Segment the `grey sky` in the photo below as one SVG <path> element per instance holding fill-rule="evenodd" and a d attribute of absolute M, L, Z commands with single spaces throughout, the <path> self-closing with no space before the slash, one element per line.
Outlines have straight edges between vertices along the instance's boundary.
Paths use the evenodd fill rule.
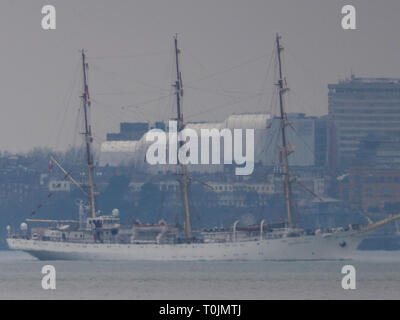
<path fill-rule="evenodd" d="M 36 146 L 64 147 L 72 143 L 79 102 L 78 98 L 80 82 L 79 49 L 85 48 L 89 57 L 90 71 L 90 85 L 93 101 L 94 127 L 98 143 L 103 140 L 106 132 L 117 131 L 119 121 L 164 120 L 172 115 L 172 99 L 165 98 L 145 104 L 139 103 L 168 96 L 173 73 L 172 38 L 175 32 L 179 32 L 182 51 L 182 69 L 185 88 L 184 115 L 187 120 L 221 120 L 231 113 L 268 110 L 270 83 L 264 81 L 276 31 L 281 33 L 285 49 L 285 72 L 292 91 L 287 110 L 319 115 L 327 113 L 327 84 L 349 76 L 351 71 L 358 76 L 400 77 L 400 46 L 399 35 L 400 0 L 371 1 L 300 0 L 144 0 L 138 1 L 106 0 L 2 0 L 0 4 L 0 37 L 2 45 L 0 61 L 0 151 L 26 151 Z M 357 9 L 357 31 L 341 30 L 341 6 L 352 3 Z M 55 5 L 57 12 L 57 31 L 45 31 L 41 29 L 41 7 L 47 4 Z"/>

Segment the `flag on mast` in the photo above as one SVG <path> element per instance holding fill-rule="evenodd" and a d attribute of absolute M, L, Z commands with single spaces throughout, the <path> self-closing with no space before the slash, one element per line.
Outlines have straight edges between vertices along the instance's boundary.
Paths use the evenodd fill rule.
<path fill-rule="evenodd" d="M 54 169 L 52 161 L 50 159 L 48 167 L 50 172 L 53 173 L 54 171 Z"/>

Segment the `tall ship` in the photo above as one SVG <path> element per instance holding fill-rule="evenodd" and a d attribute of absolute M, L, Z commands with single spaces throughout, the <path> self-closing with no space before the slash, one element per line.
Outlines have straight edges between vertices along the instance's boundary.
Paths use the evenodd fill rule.
<path fill-rule="evenodd" d="M 282 73 L 281 55 L 283 48 L 280 42 L 280 37 L 277 33 L 275 41 L 278 70 L 278 80 L 276 84 L 279 100 L 282 169 L 286 218 L 286 222 L 275 224 L 267 224 L 263 219 L 259 224 L 245 227 L 238 225 L 238 221 L 228 228 L 215 230 L 200 230 L 192 229 L 188 189 L 192 179 L 185 164 L 178 162 L 178 171 L 180 190 L 182 195 L 185 221 L 182 227 L 162 221 L 157 224 L 144 225 L 140 224 L 126 225 L 120 223 L 119 212 L 116 208 L 108 215 L 101 215 L 95 206 L 97 193 L 94 180 L 95 165 L 92 148 L 93 136 L 90 120 L 90 109 L 91 105 L 87 80 L 88 66 L 85 53 L 82 49 L 82 64 L 83 86 L 81 98 L 84 117 L 84 131 L 87 172 L 87 184 L 82 185 L 67 172 L 55 158 L 51 159 L 69 179 L 82 191 L 86 199 L 79 204 L 78 220 L 45 220 L 29 219 L 21 224 L 21 232 L 15 233 L 8 227 L 7 243 L 10 249 L 24 251 L 41 260 L 163 260 L 167 261 L 184 260 L 200 261 L 205 260 L 327 260 L 350 259 L 360 243 L 372 231 L 400 218 L 400 214 L 390 215 L 385 219 L 375 222 L 368 219 L 368 224 L 307 231 L 297 226 L 293 217 L 292 183 L 294 179 L 289 170 L 288 155 L 293 151 L 287 140 L 286 128 L 289 124 L 285 112 L 283 96 L 288 89 Z M 185 126 L 182 109 L 183 85 L 179 62 L 180 53 L 177 35 L 174 39 L 176 74 L 175 89 L 178 134 Z M 28 223 L 47 223 L 47 227 L 28 227 Z"/>

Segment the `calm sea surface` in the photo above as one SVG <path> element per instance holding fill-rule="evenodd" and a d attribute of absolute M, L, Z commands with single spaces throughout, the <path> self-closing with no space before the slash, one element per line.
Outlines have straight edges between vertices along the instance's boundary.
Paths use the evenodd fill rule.
<path fill-rule="evenodd" d="M 39 261 L 26 254 L 18 252 L 0 251 L 0 299 L 400 299 L 400 251 L 359 251 L 353 261 L 287 262 L 93 262 L 71 261 Z M 43 290 L 41 286 L 41 267 L 49 263 L 57 269 L 56 290 Z M 356 268 L 356 290 L 344 290 L 341 286 L 341 268 L 348 263 Z"/>

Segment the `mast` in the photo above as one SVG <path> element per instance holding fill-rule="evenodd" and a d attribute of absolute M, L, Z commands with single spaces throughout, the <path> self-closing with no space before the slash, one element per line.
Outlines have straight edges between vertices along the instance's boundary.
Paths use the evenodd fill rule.
<path fill-rule="evenodd" d="M 175 89 L 176 100 L 177 108 L 177 135 L 184 129 L 183 115 L 182 110 L 183 84 L 181 74 L 179 67 L 179 57 L 180 51 L 178 47 L 178 38 L 177 33 L 174 38 L 175 53 L 176 75 L 176 80 L 174 85 Z M 183 164 L 179 162 L 179 163 L 181 170 L 181 177 L 179 181 L 180 186 L 183 197 L 184 206 L 185 212 L 185 232 L 187 240 L 192 238 L 192 232 L 190 214 L 188 194 L 188 188 L 190 180 L 188 174 L 187 167 Z M 179 148 L 185 143 L 181 140 L 177 149 L 179 154 Z M 179 157 L 177 157 L 178 161 L 179 161 Z"/>
<path fill-rule="evenodd" d="M 288 157 L 290 150 L 287 143 L 286 136 L 286 127 L 288 123 L 286 114 L 284 110 L 283 101 L 283 95 L 288 89 L 285 84 L 284 88 L 283 82 L 282 71 L 281 52 L 283 48 L 280 44 L 280 38 L 279 34 L 276 34 L 276 45 L 278 61 L 279 69 L 279 78 L 277 84 L 279 88 L 279 96 L 280 114 L 281 122 L 282 144 L 282 156 L 283 164 L 284 186 L 284 191 L 286 206 L 286 210 L 288 218 L 288 223 L 290 228 L 293 228 L 294 225 L 292 211 L 291 186 L 291 180 L 289 174 L 289 168 Z"/>
<path fill-rule="evenodd" d="M 89 116 L 90 106 L 91 105 L 87 81 L 87 71 L 88 65 L 86 62 L 86 58 L 84 50 L 82 48 L 82 59 L 83 81 L 83 92 L 81 97 L 84 113 L 84 130 L 86 150 L 86 155 L 88 171 L 89 194 L 88 199 L 89 197 L 90 209 L 92 218 L 96 218 L 95 207 L 95 197 L 94 174 L 94 163 L 92 151 L 92 143 L 93 139 Z"/>

